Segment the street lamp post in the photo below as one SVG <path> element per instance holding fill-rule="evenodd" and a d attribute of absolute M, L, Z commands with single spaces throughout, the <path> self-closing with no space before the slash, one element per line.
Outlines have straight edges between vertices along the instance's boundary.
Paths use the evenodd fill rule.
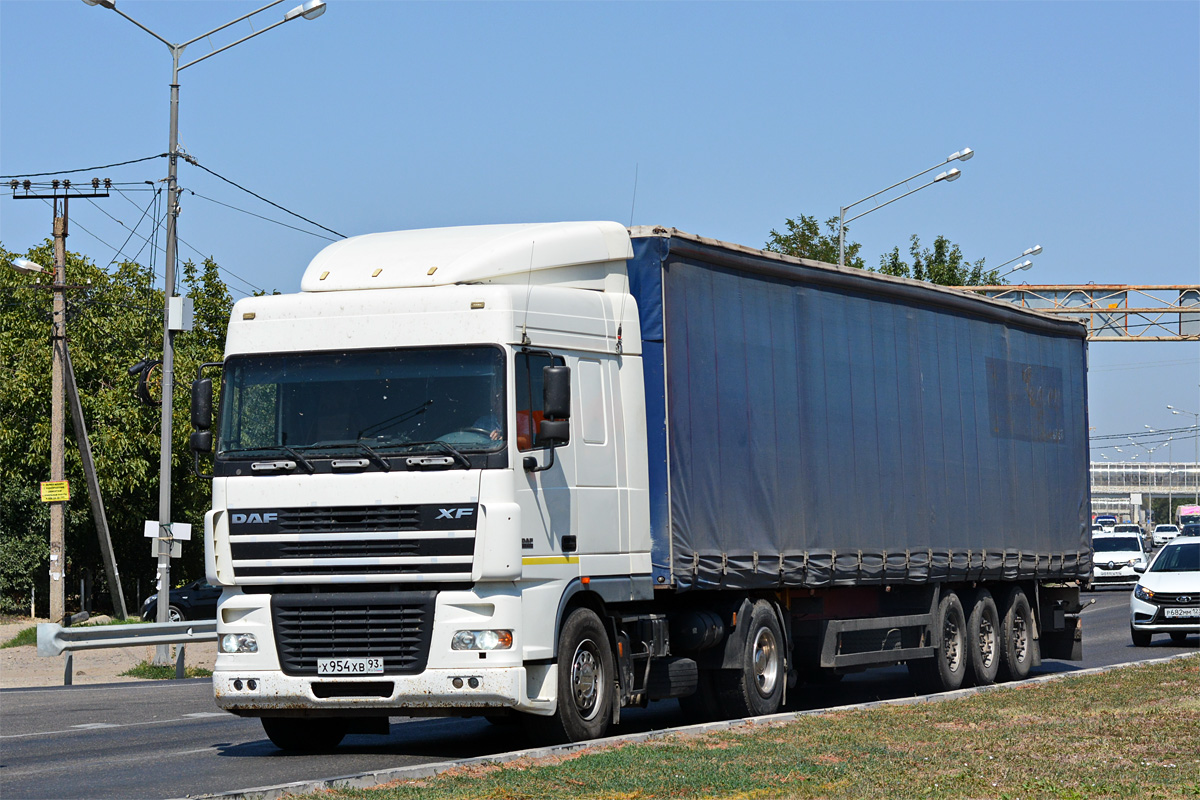
<path fill-rule="evenodd" d="M 156 620 L 161 623 L 169 619 L 170 554 L 173 537 L 171 527 L 171 452 L 172 448 L 174 333 L 182 328 L 183 320 L 172 313 L 172 300 L 175 294 L 175 268 L 177 248 L 177 219 L 179 212 L 177 178 L 178 138 L 179 75 L 182 70 L 296 18 L 315 19 L 325 12 L 325 0 L 309 0 L 287 12 L 283 19 L 186 63 L 180 64 L 181 57 L 188 46 L 277 5 L 284 0 L 274 0 L 254 11 L 239 17 L 185 42 L 177 44 L 171 42 L 117 8 L 116 0 L 83 0 L 87 5 L 98 6 L 114 11 L 167 46 L 172 56 L 172 71 L 170 87 L 169 160 L 167 218 L 164 288 L 164 328 L 162 370 L 158 557 L 158 590 Z M 156 648 L 155 664 L 169 663 L 169 646 L 161 645 Z"/>
<path fill-rule="evenodd" d="M 1166 408 L 1176 415 L 1190 415 L 1194 417 L 1195 421 L 1193 433 L 1193 438 L 1196 450 L 1194 458 L 1194 466 L 1196 473 L 1193 477 L 1196 482 L 1195 502 L 1200 504 L 1200 413 L 1183 410 L 1168 404 Z"/>
<path fill-rule="evenodd" d="M 944 161 L 922 171 L 846 206 L 840 207 L 839 222 L 839 266 L 844 266 L 845 228 L 846 224 L 918 191 L 939 182 L 952 182 L 962 174 L 957 168 L 939 174 L 932 180 L 855 216 L 847 219 L 846 214 L 851 208 L 874 198 L 914 179 L 956 160 L 965 161 L 973 157 L 974 151 L 968 147 L 949 155 Z"/>
<path fill-rule="evenodd" d="M 998 271 L 1002 268 L 1021 258 L 1028 256 L 1035 256 L 1041 253 L 1043 248 L 1039 244 L 1025 250 L 1021 255 L 1007 261 L 997 266 L 994 271 Z M 1033 266 L 1033 262 L 1027 259 L 1026 261 L 1013 267 L 1006 272 L 997 276 L 997 281 L 1014 272 L 1028 269 Z"/>

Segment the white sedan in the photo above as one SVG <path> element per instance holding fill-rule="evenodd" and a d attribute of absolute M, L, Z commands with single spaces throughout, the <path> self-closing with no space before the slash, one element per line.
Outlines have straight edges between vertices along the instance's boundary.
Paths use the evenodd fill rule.
<path fill-rule="evenodd" d="M 1147 555 L 1140 535 L 1133 533 L 1114 533 L 1094 533 L 1092 537 L 1093 553 L 1093 586 L 1116 583 L 1132 584 L 1136 582 L 1138 577 L 1135 567 L 1140 565 L 1144 570 L 1147 560 Z"/>
<path fill-rule="evenodd" d="M 1148 568 L 1138 569 L 1141 576 L 1131 595 L 1130 604 L 1130 626 L 1133 645 L 1140 647 L 1148 646 L 1155 633 L 1168 633 L 1175 644 L 1183 644 L 1189 634 L 1200 634 L 1200 537 L 1179 536 L 1163 547 Z"/>
<path fill-rule="evenodd" d="M 1155 526 L 1152 533 L 1152 539 L 1154 546 L 1158 547 L 1167 543 L 1179 535 L 1179 527 L 1173 524 L 1160 524 Z"/>

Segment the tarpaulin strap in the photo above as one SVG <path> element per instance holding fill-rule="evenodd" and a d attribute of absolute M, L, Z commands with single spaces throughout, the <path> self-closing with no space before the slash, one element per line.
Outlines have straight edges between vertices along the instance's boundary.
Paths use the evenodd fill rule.
<path fill-rule="evenodd" d="M 758 572 L 759 562 L 759 555 L 758 551 L 753 551 L 752 556 L 753 572 L 756 573 Z"/>
<path fill-rule="evenodd" d="M 862 575 L 862 561 L 863 555 L 861 549 L 857 551 L 858 562 L 857 563 L 857 576 L 861 581 Z"/>
<path fill-rule="evenodd" d="M 722 555 L 722 574 L 723 576 L 728 574 L 728 560 L 727 553 L 723 552 Z"/>
<path fill-rule="evenodd" d="M 802 555 L 801 574 L 801 582 L 806 584 L 808 577 L 808 552 L 804 551 Z"/>
<path fill-rule="evenodd" d="M 692 555 L 692 566 L 693 576 L 698 575 L 699 554 L 698 551 L 694 551 Z"/>

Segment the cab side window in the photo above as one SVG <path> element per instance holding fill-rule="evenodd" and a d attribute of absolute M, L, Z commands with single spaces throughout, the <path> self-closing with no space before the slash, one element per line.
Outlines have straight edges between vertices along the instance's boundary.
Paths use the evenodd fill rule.
<path fill-rule="evenodd" d="M 527 451 L 535 448 L 537 436 L 544 416 L 543 403 L 543 370 L 545 366 L 564 365 L 564 359 L 546 353 L 522 352 L 516 354 L 515 366 L 517 446 L 520 451 Z"/>

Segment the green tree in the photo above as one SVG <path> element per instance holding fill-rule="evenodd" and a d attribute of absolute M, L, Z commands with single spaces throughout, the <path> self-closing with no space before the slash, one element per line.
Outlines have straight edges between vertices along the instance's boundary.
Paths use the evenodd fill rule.
<path fill-rule="evenodd" d="M 798 219 L 786 219 L 786 233 L 781 233 L 772 229 L 764 249 L 771 252 L 833 264 L 838 264 L 838 217 L 832 217 L 825 222 L 828 233 L 822 233 L 816 218 L 812 216 L 801 215 Z M 865 268 L 865 263 L 859 255 L 861 244 L 846 240 L 845 245 L 845 266 L 857 268 Z"/>
<path fill-rule="evenodd" d="M 127 367 L 161 351 L 163 295 L 147 269 L 131 261 L 117 264 L 108 272 L 78 254 L 68 253 L 66 266 L 68 342 L 128 608 L 140 602 L 135 588 L 140 577 L 143 595 L 153 586 L 155 568 L 149 541 L 142 536 L 143 519 L 157 519 L 160 409 L 137 401 Z M 47 598 L 48 512 L 38 497 L 37 484 L 49 476 L 50 376 L 49 318 L 52 298 L 47 279 L 37 281 L 8 268 L 15 254 L 0 247 L 0 349 L 6 369 L 0 373 L 0 612 L 28 609 L 29 589 L 36 585 L 38 598 Z M 211 259 L 201 265 L 183 264 L 181 289 L 195 301 L 196 330 L 177 335 L 172 469 L 173 517 L 201 531 L 211 487 L 190 473 L 188 387 L 200 362 L 221 360 L 231 298 Z M 80 460 L 68 416 L 66 474 L 73 492 L 66 509 L 66 578 L 69 595 L 86 568 L 94 578 L 97 596 L 106 591 L 103 566 Z M 204 568 L 199 535 L 184 547 L 184 558 L 173 562 L 173 577 L 200 577 Z M 52 264 L 52 243 L 47 241 L 24 255 L 47 268 Z"/>

